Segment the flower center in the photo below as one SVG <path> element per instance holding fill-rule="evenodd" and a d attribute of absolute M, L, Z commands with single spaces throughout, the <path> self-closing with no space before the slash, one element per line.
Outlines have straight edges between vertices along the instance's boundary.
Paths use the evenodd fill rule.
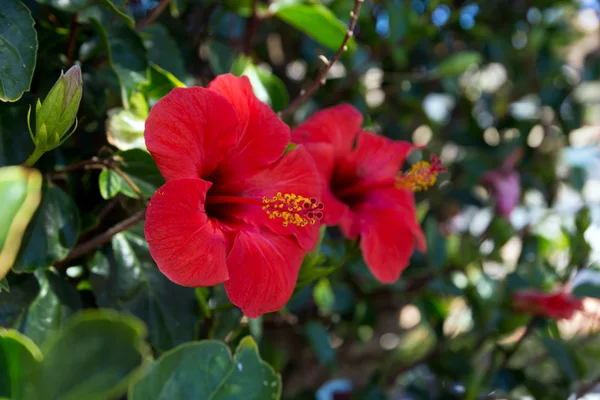
<path fill-rule="evenodd" d="M 340 199 L 348 198 L 362 194 L 374 189 L 385 188 L 392 186 L 398 189 L 403 189 L 415 192 L 425 190 L 434 185 L 440 172 L 447 171 L 438 156 L 432 155 L 430 161 L 421 161 L 413 165 L 410 170 L 395 177 L 378 181 L 366 183 L 362 183 L 341 189 L 336 191 L 336 196 Z"/>
<path fill-rule="evenodd" d="M 206 198 L 206 205 L 211 206 L 225 204 L 242 204 L 260 206 L 270 219 L 281 219 L 283 226 L 293 225 L 303 227 L 314 224 L 323 217 L 323 203 L 319 202 L 316 198 L 309 198 L 291 193 L 283 194 L 279 192 L 271 198 L 265 197 L 261 199 L 257 198 L 249 198 L 225 195 L 211 195 Z"/>

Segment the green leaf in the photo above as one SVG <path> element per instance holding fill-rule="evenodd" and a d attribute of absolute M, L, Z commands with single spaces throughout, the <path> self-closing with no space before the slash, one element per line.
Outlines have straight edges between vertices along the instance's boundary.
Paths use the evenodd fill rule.
<path fill-rule="evenodd" d="M 141 192 L 146 197 L 151 197 L 157 189 L 165 183 L 164 179 L 160 173 L 152 157 L 148 152 L 138 149 L 133 149 L 117 153 L 123 160 L 123 164 L 120 169 L 134 184 Z M 138 198 L 138 196 L 130 184 L 113 170 L 105 169 L 100 173 L 99 180 L 100 193 L 105 199 L 109 199 L 120 193 L 133 198 Z"/>
<path fill-rule="evenodd" d="M 213 323 L 209 337 L 216 339 L 224 340 L 229 334 L 240 326 L 240 321 L 243 316 L 243 314 L 239 308 L 233 307 L 223 310 L 215 311 Z"/>
<path fill-rule="evenodd" d="M 562 373 L 566 375 L 572 381 L 576 380 L 579 376 L 576 363 L 570 350 L 563 341 L 554 339 L 544 335 L 541 340 Z"/>
<path fill-rule="evenodd" d="M 96 3 L 96 0 L 36 0 L 38 3 L 50 6 L 63 11 L 72 12 L 78 12 Z"/>
<path fill-rule="evenodd" d="M 130 400 L 160 400 L 189 398 L 194 399 L 229 400 L 239 399 L 250 400 L 279 399 L 281 395 L 281 378 L 270 366 L 260 359 L 256 344 L 250 336 L 242 339 L 233 357 L 225 343 L 209 340 L 184 344 L 165 354 L 153 364 L 148 374 L 130 388 L 129 395 Z"/>
<path fill-rule="evenodd" d="M 0 207 L 0 279 L 4 278 L 12 266 L 19 251 L 26 229 L 40 202 L 42 182 L 42 177 L 39 171 L 15 166 L 0 168 L 0 199 L 2 199 L 2 207 Z"/>
<path fill-rule="evenodd" d="M 64 324 L 68 318 L 77 312 L 82 308 L 81 301 L 76 289 L 60 277 L 55 272 L 48 270 L 36 270 L 35 275 L 40 286 L 40 291 L 29 307 L 20 325 L 20 330 L 38 345 L 42 344 L 48 336 L 59 330 Z"/>
<path fill-rule="evenodd" d="M 21 164 L 27 159 L 34 149 L 34 145 L 28 133 L 27 118 L 28 107 L 24 102 L 10 103 L 4 103 L 0 102 L 0 166 L 5 166 Z"/>
<path fill-rule="evenodd" d="M 232 72 L 234 75 L 241 76 L 243 75 L 248 77 L 252 85 L 254 93 L 261 101 L 272 107 L 274 111 L 280 111 L 287 107 L 289 100 L 289 96 L 283 82 L 276 76 L 262 67 L 254 65 L 250 59 L 244 56 L 240 56 L 232 65 Z"/>
<path fill-rule="evenodd" d="M 108 13 L 96 10 L 95 12 L 88 16 L 97 32 L 102 39 L 107 51 L 110 65 L 118 77 L 121 88 L 121 95 L 124 108 L 129 110 L 129 100 L 133 93 L 138 90 L 139 86 L 145 84 L 148 80 L 147 73 L 148 65 L 146 57 L 146 52 L 141 39 L 137 33 L 129 26 L 125 23 L 119 20 L 113 22 Z"/>
<path fill-rule="evenodd" d="M 275 3 L 275 11 L 274 15 L 312 38 L 321 44 L 332 50 L 339 50 L 348 28 L 349 27 L 341 21 L 327 8 L 320 4 L 285 3 L 280 6 Z M 347 44 L 350 51 L 354 51 L 355 45 L 354 39 L 351 37 Z"/>
<path fill-rule="evenodd" d="M 207 42 L 208 56 L 208 61 L 211 69 L 215 75 L 224 74 L 230 72 L 234 61 L 234 54 L 232 51 L 231 47 L 215 39 L 212 39 Z"/>
<path fill-rule="evenodd" d="M 69 196 L 60 189 L 52 184 L 46 184 L 42 192 L 42 201 L 24 235 L 22 245 L 13 268 L 17 272 L 32 271 L 38 268 L 46 268 L 65 258 L 77 240 L 79 232 L 79 217 L 77 208 Z"/>
<path fill-rule="evenodd" d="M 100 2 L 104 4 L 108 10 L 120 17 L 126 24 L 133 28 L 135 24 L 133 17 L 129 9 L 129 0 L 100 0 Z"/>
<path fill-rule="evenodd" d="M 195 293 L 193 288 L 182 287 L 171 282 L 158 269 L 149 252 L 148 245 L 143 236 L 143 223 L 131 230 L 118 234 L 112 240 L 110 247 L 96 254 L 90 263 L 91 271 L 90 281 L 99 306 L 113 308 L 131 313 L 145 322 L 149 329 L 149 341 L 156 349 L 167 350 L 184 342 L 193 340 L 196 330 L 196 325 L 199 320 Z"/>
<path fill-rule="evenodd" d="M 185 66 L 178 43 L 170 36 L 168 30 L 163 26 L 156 23 L 145 28 L 142 33 L 143 42 L 148 54 L 148 60 L 154 64 L 169 72 L 179 79 L 184 80 L 186 76 Z"/>
<path fill-rule="evenodd" d="M 3 291 L 9 292 L 10 291 L 10 287 L 6 278 L 2 278 L 1 280 L 0 278 L 0 293 Z"/>
<path fill-rule="evenodd" d="M 36 31 L 34 27 L 34 21 L 28 8 L 20 0 L 4 0 L 0 9 L 0 44 L 0 101 L 15 101 L 21 98 L 24 92 L 29 91 L 35 66 L 38 44 Z"/>
<path fill-rule="evenodd" d="M 68 400 L 84 399 L 89 400 L 101 400 L 118 397 L 125 392 L 130 381 L 138 375 L 139 368 L 148 356 L 148 349 L 143 340 L 146 335 L 145 327 L 138 319 L 109 311 L 88 311 L 71 319 L 63 329 L 45 342 L 42 351 L 45 357 L 35 386 L 40 398 Z"/>
<path fill-rule="evenodd" d="M 435 71 L 437 75 L 442 77 L 458 75 L 464 72 L 472 65 L 477 65 L 481 63 L 482 56 L 478 52 L 470 51 L 464 51 L 452 55 L 440 62 Z"/>
<path fill-rule="evenodd" d="M 331 365 L 335 359 L 335 352 L 329 341 L 328 333 L 325 327 L 322 323 L 314 321 L 309 321 L 305 326 L 304 332 L 310 344 L 321 363 L 325 365 Z"/>
<path fill-rule="evenodd" d="M 321 278 L 313 288 L 313 297 L 318 307 L 322 310 L 326 312 L 330 312 L 333 305 L 335 301 L 335 296 L 329 280 L 330 279 L 325 278 Z"/>
<path fill-rule="evenodd" d="M 443 267 L 447 259 L 447 251 L 446 240 L 440 233 L 437 222 L 432 218 L 430 218 L 425 221 L 424 228 L 428 246 L 427 247 L 427 258 L 430 265 L 438 270 Z"/>
<path fill-rule="evenodd" d="M 140 90 L 148 100 L 151 105 L 155 104 L 159 100 L 166 95 L 173 89 L 179 87 L 186 87 L 186 85 L 177 79 L 175 76 L 156 65 L 151 65 L 150 72 L 150 77 L 148 82 L 140 87 Z"/>
<path fill-rule="evenodd" d="M 10 286 L 10 292 L 0 292 L 0 327 L 11 328 L 18 328 L 30 305 L 39 293 L 39 285 L 33 274 L 9 274 L 6 280 Z"/>
<path fill-rule="evenodd" d="M 6 330 L 0 329 L 0 398 L 5 397 L 11 399 L 20 399 L 26 396 L 27 386 L 35 377 L 41 361 L 43 357 L 38 347 L 27 337 L 14 330 Z"/>
<path fill-rule="evenodd" d="M 122 108 L 108 110 L 108 122 L 106 132 L 108 142 L 120 150 L 141 149 L 146 149 L 143 135 L 144 131 L 145 122 L 147 115 L 140 115 L 136 110 L 126 110 Z"/>
<path fill-rule="evenodd" d="M 600 271 L 593 269 L 589 268 L 580 271 L 572 280 L 572 294 L 576 296 L 581 298 L 586 297 L 591 297 L 600 299 Z"/>

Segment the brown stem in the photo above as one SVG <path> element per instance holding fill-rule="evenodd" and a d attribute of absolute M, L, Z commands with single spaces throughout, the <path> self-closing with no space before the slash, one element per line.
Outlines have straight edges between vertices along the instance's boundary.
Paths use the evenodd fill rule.
<path fill-rule="evenodd" d="M 593 390 L 599 385 L 600 385 L 600 376 L 599 376 L 594 379 L 586 384 L 581 385 L 581 386 L 576 392 L 576 397 L 574 398 L 578 399 L 585 396 L 585 395 L 589 393 Z"/>
<path fill-rule="evenodd" d="M 170 0 L 160 0 L 159 4 L 144 18 L 137 23 L 136 28 L 137 31 L 141 31 L 159 17 L 169 4 Z"/>
<path fill-rule="evenodd" d="M 256 31 L 258 23 L 257 8 L 258 4 L 258 0 L 252 0 L 252 14 L 249 19 L 247 23 L 244 41 L 244 53 L 249 56 L 252 50 L 252 45 L 253 37 Z"/>
<path fill-rule="evenodd" d="M 81 169 L 101 169 L 109 167 L 109 160 L 102 160 L 97 157 L 93 157 L 88 160 L 83 160 L 60 169 L 45 174 L 47 178 L 53 180 L 58 178 L 66 173 Z"/>
<path fill-rule="evenodd" d="M 103 233 L 76 247 L 62 260 L 56 263 L 55 266 L 58 269 L 66 266 L 69 262 L 78 258 L 94 250 L 108 242 L 117 234 L 131 227 L 145 218 L 145 209 L 137 212 L 128 218 L 118 223 Z"/>
<path fill-rule="evenodd" d="M 115 166 L 114 165 L 111 169 L 121 177 L 131 188 L 136 194 L 140 200 L 144 205 L 148 205 L 147 204 L 146 200 L 143 194 L 137 185 L 119 168 Z"/>
<path fill-rule="evenodd" d="M 67 47 L 67 65 L 70 66 L 73 64 L 74 60 L 78 32 L 79 30 L 79 25 L 77 21 L 78 15 L 77 13 L 74 13 L 72 17 Z"/>
<path fill-rule="evenodd" d="M 320 69 L 311 85 L 306 90 L 302 91 L 300 96 L 295 99 L 287 108 L 280 113 L 280 118 L 285 118 L 291 114 L 303 103 L 319 89 L 319 87 L 325 84 L 327 74 L 334 63 L 340 58 L 342 54 L 348 50 L 347 43 L 354 34 L 354 30 L 362 4 L 365 0 L 355 0 L 353 10 L 350 14 L 350 20 L 349 25 L 343 40 L 339 48 L 330 61 L 323 58 L 325 65 Z"/>

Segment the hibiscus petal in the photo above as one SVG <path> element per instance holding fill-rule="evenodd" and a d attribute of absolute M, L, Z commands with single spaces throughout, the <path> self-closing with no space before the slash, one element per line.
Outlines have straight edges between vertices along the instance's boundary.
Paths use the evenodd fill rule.
<path fill-rule="evenodd" d="M 336 225 L 348 210 L 348 206 L 335 197 L 331 189 L 331 182 L 333 171 L 334 162 L 333 157 L 333 145 L 326 143 L 307 143 L 305 147 L 314 161 L 321 178 L 321 200 L 325 207 L 324 216 L 322 222 L 327 225 Z"/>
<path fill-rule="evenodd" d="M 363 122 L 363 118 L 359 111 L 352 106 L 347 104 L 344 104 L 318 111 L 292 131 L 292 142 L 301 144 L 319 142 L 329 143 L 333 145 L 336 160 L 351 151 L 357 134 L 361 127 Z"/>
<path fill-rule="evenodd" d="M 203 88 L 175 88 L 153 106 L 146 122 L 144 135 L 147 148 L 154 158 L 163 176 L 167 179 L 207 177 L 237 142 L 238 128 L 238 118 L 235 110 L 228 100 L 214 92 Z"/>
<path fill-rule="evenodd" d="M 401 141 L 397 141 L 365 131 L 361 131 L 358 136 L 356 151 L 354 161 L 357 175 L 365 181 L 376 181 L 381 179 L 392 178 L 396 176 L 408 154 L 415 146 L 408 142 Z"/>
<path fill-rule="evenodd" d="M 228 155 L 227 163 L 223 163 L 220 168 L 219 174 L 230 179 L 241 178 L 251 174 L 277 160 L 285 150 L 290 140 L 290 130 L 265 103 L 261 102 L 254 94 L 249 79 L 245 77 L 235 77 L 232 73 L 219 76 L 209 84 L 208 89 L 227 98 L 231 103 L 237 112 L 242 130 L 237 145 Z"/>
<path fill-rule="evenodd" d="M 415 248 L 415 242 L 414 233 L 409 225 L 404 222 L 406 217 L 400 209 L 390 209 L 365 205 L 360 212 L 362 220 L 362 228 L 360 245 L 364 259 L 369 269 L 378 280 L 383 283 L 393 283 L 398 279 L 402 271 L 408 266 L 410 258 Z"/>
<path fill-rule="evenodd" d="M 230 278 L 225 284 L 226 291 L 232 303 L 241 308 L 246 316 L 254 318 L 262 314 L 279 310 L 285 305 L 292 295 L 302 260 L 306 252 L 301 248 L 293 238 L 281 236 L 266 230 L 255 230 L 257 231 L 243 230 L 237 235 L 232 249 L 227 259 Z"/>
<path fill-rule="evenodd" d="M 228 272 L 226 263 L 227 241 L 222 231 L 205 213 L 204 206 L 207 192 L 212 183 L 199 179 L 178 179 L 169 181 L 155 192 L 146 212 L 145 234 L 151 254 L 162 273 L 175 283 L 185 286 L 209 286 L 224 282 L 228 279 Z"/>
<path fill-rule="evenodd" d="M 240 197 L 261 199 L 264 197 L 271 198 L 279 192 L 283 194 L 294 194 L 309 198 L 313 197 L 319 200 L 321 195 L 321 181 L 313 161 L 304 146 L 299 146 L 287 153 L 276 162 L 264 168 L 243 180 L 235 183 L 231 182 L 226 185 L 222 185 L 218 188 L 227 192 L 236 193 Z M 284 227 L 281 219 L 270 219 L 261 206 L 251 205 L 238 205 L 232 204 L 227 213 L 253 226 L 268 227 L 271 231 L 283 235 L 294 235 L 301 246 L 307 250 L 313 250 L 319 238 L 319 223 L 302 227 L 290 224 Z"/>

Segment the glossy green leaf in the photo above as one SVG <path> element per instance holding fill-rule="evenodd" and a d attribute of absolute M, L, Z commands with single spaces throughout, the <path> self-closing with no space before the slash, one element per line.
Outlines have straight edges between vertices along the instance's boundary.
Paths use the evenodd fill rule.
<path fill-rule="evenodd" d="M 29 384 L 36 376 L 42 358 L 42 354 L 37 346 L 27 337 L 14 330 L 4 330 L 0 328 L 0 397 L 6 397 L 10 399 L 20 399 L 25 397 L 28 389 Z"/>
<path fill-rule="evenodd" d="M 2 278 L 1 280 L 0 278 L 0 293 L 4 291 L 9 292 L 10 290 L 10 286 L 6 278 Z"/>
<path fill-rule="evenodd" d="M 241 341 L 233 357 L 225 343 L 209 340 L 193 343 L 187 343 L 165 354 L 153 364 L 148 374 L 133 386 L 129 392 L 129 400 L 161 400 L 189 398 L 194 399 L 229 400 L 241 399 L 248 400 L 256 400 L 279 399 L 281 394 L 281 378 L 270 366 L 260 359 L 256 343 L 251 337 L 245 337 Z"/>
<path fill-rule="evenodd" d="M 19 251 L 26 229 L 40 202 L 42 183 L 42 177 L 39 171 L 15 166 L 0 168 L 0 197 L 3 203 L 0 209 L 0 279 L 4 278 L 12 266 Z"/>
<path fill-rule="evenodd" d="M 480 64 L 482 57 L 478 52 L 471 51 L 462 52 L 456 53 L 441 61 L 435 70 L 436 74 L 443 77 L 448 76 L 458 75 L 467 70 L 470 66 Z"/>
<path fill-rule="evenodd" d="M 0 51 L 0 101 L 15 101 L 21 98 L 24 92 L 29 91 L 36 62 L 36 56 L 38 47 L 37 34 L 34 28 L 34 21 L 28 8 L 20 0 L 4 0 L 0 9 Z"/>
<path fill-rule="evenodd" d="M 0 167 L 5 166 L 22 164 L 34 150 L 34 145 L 28 133 L 27 120 L 28 105 L 23 102 L 11 103 L 6 103 L 0 102 Z"/>
<path fill-rule="evenodd" d="M 281 80 L 270 72 L 259 66 L 254 65 L 250 59 L 244 56 L 240 56 L 233 64 L 231 70 L 234 75 L 248 77 L 252 85 L 254 93 L 261 101 L 271 106 L 274 111 L 281 111 L 289 104 L 289 96 L 285 86 Z"/>
<path fill-rule="evenodd" d="M 338 19 L 328 8 L 321 4 L 316 3 L 312 4 L 290 3 L 282 2 L 282 5 L 275 4 L 274 9 L 275 11 L 274 15 L 280 19 L 296 28 L 331 50 L 338 50 L 343 42 L 347 29 L 347 25 Z M 355 47 L 354 39 L 351 37 L 347 44 L 350 51 L 353 51 Z"/>
<path fill-rule="evenodd" d="M 111 67 L 118 77 L 121 88 L 121 95 L 124 108 L 129 109 L 129 100 L 133 93 L 138 90 L 139 86 L 147 83 L 148 79 L 147 73 L 148 67 L 146 50 L 139 35 L 129 26 L 120 20 L 115 21 L 105 12 L 95 10 L 89 17 L 94 27 L 102 39 L 107 51 L 109 60 Z"/>
<path fill-rule="evenodd" d="M 172 38 L 167 30 L 163 25 L 154 24 L 145 28 L 142 32 L 143 43 L 147 50 L 148 54 L 148 60 L 152 63 L 158 66 L 172 74 L 180 80 L 185 79 L 186 73 L 181 51 L 177 42 Z"/>
<path fill-rule="evenodd" d="M 574 380 L 579 376 L 576 363 L 570 350 L 565 343 L 560 340 L 553 339 L 547 336 L 541 338 L 543 344 L 556 364 L 563 374 L 565 374 L 569 379 Z"/>
<path fill-rule="evenodd" d="M 121 108 L 115 108 L 108 111 L 108 123 L 106 127 L 106 133 L 108 142 L 120 150 L 128 150 L 137 148 L 146 150 L 144 136 L 145 121 L 149 113 L 149 105 L 143 93 L 137 92 L 129 99 L 130 107 L 128 110 Z"/>
<path fill-rule="evenodd" d="M 123 163 L 120 169 L 133 183 L 145 197 L 151 197 L 154 193 L 165 181 L 151 156 L 148 152 L 138 149 L 134 149 L 116 153 L 123 159 Z M 138 195 L 129 183 L 113 170 L 105 169 L 99 174 L 99 184 L 101 195 L 107 199 L 111 198 L 120 193 L 133 198 L 138 198 Z"/>
<path fill-rule="evenodd" d="M 106 131 L 108 142 L 120 150 L 141 149 L 145 149 L 144 131 L 145 121 L 147 116 L 141 115 L 136 110 L 127 110 L 120 108 L 108 110 L 108 123 Z"/>
<path fill-rule="evenodd" d="M 110 246 L 101 252 L 96 253 L 89 265 L 92 274 L 90 280 L 98 305 L 102 307 L 110 307 L 133 314 L 145 322 L 149 329 L 149 341 L 155 348 L 166 350 L 187 341 L 193 340 L 199 320 L 198 311 L 194 289 L 180 286 L 173 283 L 160 272 L 149 253 L 148 244 L 143 237 L 143 223 L 132 230 L 118 234 L 113 238 Z"/>
<path fill-rule="evenodd" d="M 64 11 L 71 12 L 78 12 L 96 3 L 96 0 L 36 0 L 38 3 L 50 6 L 57 9 Z"/>
<path fill-rule="evenodd" d="M 65 323 L 68 318 L 77 312 L 82 308 L 81 301 L 75 288 L 59 276 L 56 272 L 49 270 L 36 270 L 35 275 L 40 286 L 40 291 L 29 307 L 20 323 L 20 330 L 38 345 L 42 344 L 48 336 L 59 330 Z"/>
<path fill-rule="evenodd" d="M 331 311 L 331 309 L 335 301 L 335 296 L 332 288 L 329 279 L 325 278 L 321 278 L 313 288 L 313 297 L 318 307 L 322 310 L 327 312 Z"/>
<path fill-rule="evenodd" d="M 321 363 L 325 365 L 331 365 L 335 359 L 335 352 L 329 341 L 329 335 L 326 328 L 321 322 L 311 321 L 305 325 L 304 332 L 310 345 Z"/>
<path fill-rule="evenodd" d="M 131 27 L 135 26 L 135 22 L 131 13 L 129 9 L 129 0 L 100 0 L 101 3 L 114 14 L 117 15 L 126 23 Z"/>
<path fill-rule="evenodd" d="M 224 74 L 230 72 L 234 61 L 234 54 L 231 48 L 219 40 L 212 39 L 207 42 L 206 46 L 208 50 L 208 61 L 212 71 L 216 75 Z"/>
<path fill-rule="evenodd" d="M 18 329 L 20 325 L 20 321 L 24 318 L 30 305 L 39 293 L 40 286 L 35 277 L 31 274 L 9 274 L 6 279 L 11 291 L 0 291 L 0 327 Z"/>
<path fill-rule="evenodd" d="M 578 297 L 589 297 L 596 298 L 600 299 L 600 270 L 588 268 L 581 271 L 575 276 L 572 282 L 572 294 Z"/>
<path fill-rule="evenodd" d="M 146 335 L 145 327 L 138 319 L 108 311 L 89 311 L 71 319 L 65 327 L 45 342 L 42 348 L 44 358 L 39 377 L 35 385 L 39 398 L 70 400 L 101 400 L 117 398 L 125 392 L 130 381 L 139 375 L 140 366 L 148 356 L 148 349 L 143 340 Z"/>
<path fill-rule="evenodd" d="M 52 184 L 46 184 L 42 191 L 42 200 L 24 235 L 22 245 L 13 268 L 17 271 L 32 271 L 38 268 L 46 268 L 65 258 L 77 240 L 79 232 L 79 217 L 77 208 L 69 196 L 60 188 Z"/>
<path fill-rule="evenodd" d="M 151 65 L 149 75 L 150 77 L 148 82 L 140 87 L 140 91 L 144 94 L 151 105 L 155 104 L 159 100 L 166 95 L 173 89 L 179 87 L 185 87 L 187 86 L 175 77 L 175 76 L 156 65 Z"/>

